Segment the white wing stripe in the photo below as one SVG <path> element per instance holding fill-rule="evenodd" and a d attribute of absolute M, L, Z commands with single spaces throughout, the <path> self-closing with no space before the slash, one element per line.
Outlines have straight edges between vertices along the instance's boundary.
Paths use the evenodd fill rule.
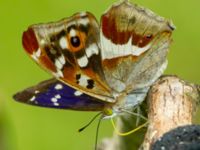
<path fill-rule="evenodd" d="M 150 49 L 151 45 L 152 44 L 149 44 L 142 48 L 140 48 L 136 46 L 132 45 L 132 39 L 131 37 L 127 43 L 123 45 L 118 44 L 114 44 L 109 40 L 105 38 L 107 37 L 104 37 L 102 32 L 101 30 L 101 34 L 100 36 L 102 52 L 102 58 L 103 60 L 108 59 L 124 56 L 130 55 L 137 56 L 141 55 L 143 53 L 149 49 Z"/>

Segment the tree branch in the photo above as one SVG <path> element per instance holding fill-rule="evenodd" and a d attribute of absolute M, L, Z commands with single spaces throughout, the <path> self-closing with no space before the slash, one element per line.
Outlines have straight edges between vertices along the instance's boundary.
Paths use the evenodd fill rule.
<path fill-rule="evenodd" d="M 148 119 L 149 123 L 145 134 L 145 128 L 137 132 L 125 137 L 120 137 L 114 133 L 113 137 L 110 139 L 104 139 L 100 145 L 98 150 L 134 150 L 138 149 L 143 150 L 150 150 L 153 143 L 157 140 L 165 133 L 177 127 L 185 125 L 192 124 L 194 115 L 197 109 L 197 105 L 200 101 L 200 86 L 193 84 L 187 82 L 182 80 L 175 76 L 163 76 L 152 86 L 149 92 L 147 97 L 147 101 L 142 105 L 143 107 L 147 106 L 148 110 Z M 127 131 L 131 130 L 134 126 L 137 118 L 129 115 L 120 117 L 117 121 L 117 125 L 120 131 Z M 145 113 L 145 109 L 143 109 L 143 113 Z"/>

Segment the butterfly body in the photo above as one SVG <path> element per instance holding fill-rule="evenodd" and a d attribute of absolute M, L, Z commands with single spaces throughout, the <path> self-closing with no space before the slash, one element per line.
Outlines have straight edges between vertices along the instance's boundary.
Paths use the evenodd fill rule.
<path fill-rule="evenodd" d="M 41 106 L 78 110 L 101 111 L 111 110 L 115 113 L 120 113 L 121 108 L 131 109 L 139 104 L 144 100 L 149 88 L 154 82 L 163 72 L 167 65 L 167 55 L 169 46 L 171 42 L 171 35 L 174 28 L 171 22 L 159 16 L 148 10 L 126 1 L 114 4 L 111 8 L 102 15 L 100 26 L 92 14 L 88 12 L 77 13 L 71 17 L 55 22 L 30 26 L 23 34 L 23 44 L 24 48 L 30 57 L 38 64 L 47 71 L 53 75 L 55 79 L 49 80 L 37 86 L 21 92 L 15 95 L 15 99 L 28 103 Z M 62 85 L 63 89 L 59 91 L 54 87 L 58 84 Z M 35 93 L 36 89 L 40 92 Z"/>

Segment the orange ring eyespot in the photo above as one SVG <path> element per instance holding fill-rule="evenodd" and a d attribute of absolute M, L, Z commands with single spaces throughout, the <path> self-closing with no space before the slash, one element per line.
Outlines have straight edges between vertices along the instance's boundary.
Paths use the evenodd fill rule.
<path fill-rule="evenodd" d="M 71 45 L 76 48 L 80 46 L 81 42 L 79 37 L 77 36 L 73 36 L 75 37 L 71 37 L 70 40 Z"/>
<path fill-rule="evenodd" d="M 70 44 L 69 43 L 70 47 L 70 51 L 73 52 L 77 52 L 84 48 L 85 46 L 86 37 L 85 33 L 79 31 L 78 33 L 76 30 L 76 34 L 72 36 L 71 37 L 69 33 L 67 38 Z"/>

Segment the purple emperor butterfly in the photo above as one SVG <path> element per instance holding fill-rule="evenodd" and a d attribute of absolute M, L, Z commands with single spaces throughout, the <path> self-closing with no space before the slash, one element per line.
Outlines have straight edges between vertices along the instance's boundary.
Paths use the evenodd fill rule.
<path fill-rule="evenodd" d="M 153 84 L 155 80 L 161 76 L 167 65 L 167 53 L 172 40 L 171 38 L 172 32 L 175 28 L 171 22 L 155 14 L 151 11 L 126 1 L 115 4 L 102 15 L 100 25 L 92 14 L 88 12 L 77 13 L 72 16 L 53 23 L 40 24 L 30 26 L 23 34 L 23 47 L 28 54 L 36 63 L 54 76 L 54 78 L 41 83 L 16 94 L 14 98 L 18 101 L 40 106 L 67 109 L 90 111 L 97 111 L 106 112 L 111 109 L 112 114 L 120 114 L 122 109 L 131 109 L 141 103 L 145 97 L 149 87 Z"/>

